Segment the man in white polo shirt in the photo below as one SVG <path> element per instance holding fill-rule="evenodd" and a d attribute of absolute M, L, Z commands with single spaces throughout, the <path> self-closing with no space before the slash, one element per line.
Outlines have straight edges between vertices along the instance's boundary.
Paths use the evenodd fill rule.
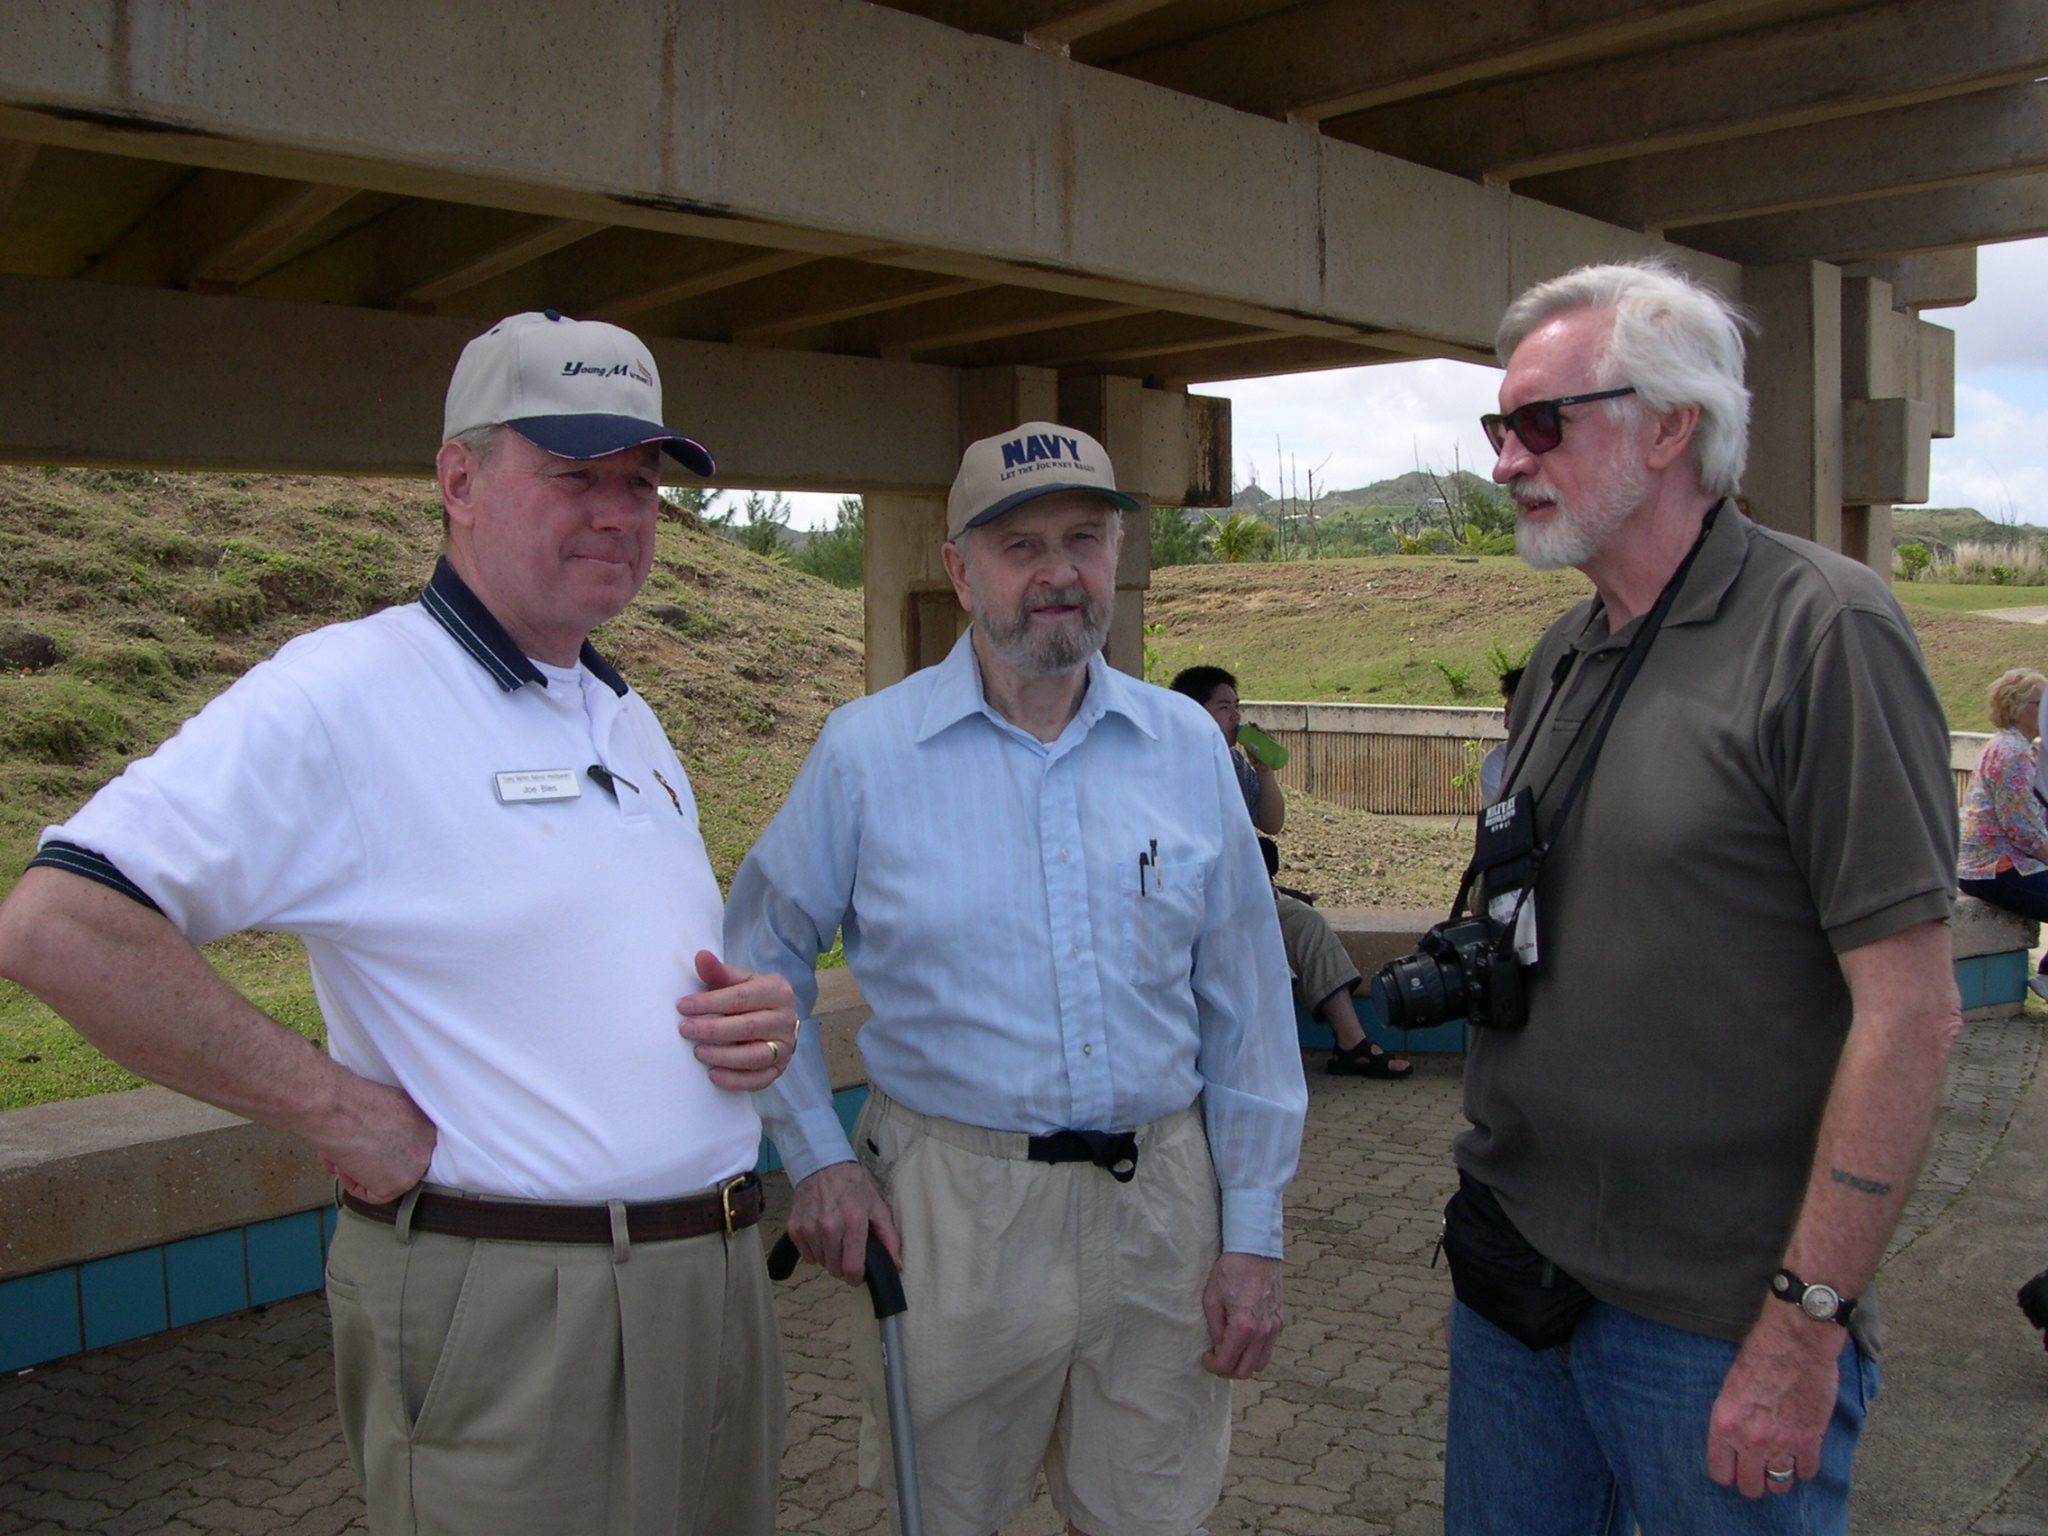
<path fill-rule="evenodd" d="M 765 1533 L 773 1528 L 782 1416 L 779 1351 L 757 1232 L 759 1123 L 749 1093 L 778 1077 L 795 1043 L 789 985 L 721 964 L 721 908 L 687 780 L 654 715 L 585 638 L 637 594 L 653 558 L 661 451 L 703 476 L 714 466 L 702 446 L 662 426 L 658 375 L 631 333 L 545 313 L 514 315 L 468 345 L 451 382 L 437 471 L 448 524 L 447 551 L 420 601 L 298 638 L 253 670 L 45 840 L 0 916 L 0 971 L 28 986 L 116 1060 L 161 1083 L 305 1138 L 346 1191 L 328 1270 L 341 1414 L 376 1532 Z M 253 1009 L 192 948 L 243 927 L 301 934 L 331 1041 L 331 1059 Z"/>

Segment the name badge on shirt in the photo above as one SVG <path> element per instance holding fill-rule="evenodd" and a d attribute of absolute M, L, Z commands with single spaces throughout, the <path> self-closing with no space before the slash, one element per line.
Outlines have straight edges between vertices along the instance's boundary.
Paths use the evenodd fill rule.
<path fill-rule="evenodd" d="M 501 803 L 509 804 L 574 800 L 583 794 L 576 770 L 564 768 L 546 770 L 501 771 L 495 774 L 496 796 Z"/>

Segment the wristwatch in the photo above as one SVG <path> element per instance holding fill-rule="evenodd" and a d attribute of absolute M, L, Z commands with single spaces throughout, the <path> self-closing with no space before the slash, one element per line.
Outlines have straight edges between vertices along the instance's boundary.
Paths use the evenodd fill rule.
<path fill-rule="evenodd" d="M 1770 1278 L 1771 1293 L 1780 1300 L 1797 1305 L 1806 1316 L 1817 1322 L 1832 1321 L 1846 1327 L 1858 1304 L 1857 1300 L 1844 1298 L 1832 1288 L 1824 1284 L 1808 1284 L 1788 1269 L 1781 1268 Z"/>

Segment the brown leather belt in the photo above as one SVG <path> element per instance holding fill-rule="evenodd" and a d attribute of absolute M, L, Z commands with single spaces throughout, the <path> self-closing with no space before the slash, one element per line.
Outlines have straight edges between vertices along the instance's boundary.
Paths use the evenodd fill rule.
<path fill-rule="evenodd" d="M 544 1243 L 615 1243 L 612 1205 L 517 1201 L 419 1191 L 398 1201 L 373 1205 L 345 1192 L 341 1203 L 358 1214 L 394 1226 L 407 1199 L 414 1201 L 409 1226 L 414 1230 L 474 1239 Z M 751 1171 L 728 1181 L 710 1193 L 659 1201 L 622 1203 L 627 1239 L 633 1243 L 659 1242 L 722 1233 L 729 1235 L 759 1222 L 763 1208 L 763 1186 L 758 1174 Z"/>

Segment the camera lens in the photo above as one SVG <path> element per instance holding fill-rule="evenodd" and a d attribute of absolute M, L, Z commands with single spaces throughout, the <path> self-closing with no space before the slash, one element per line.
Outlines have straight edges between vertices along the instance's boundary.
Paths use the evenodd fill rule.
<path fill-rule="evenodd" d="M 1453 1010 L 1462 1012 L 1463 976 L 1455 961 L 1443 962 L 1423 953 L 1384 965 L 1373 981 L 1373 997 L 1383 1019 L 1392 1028 L 1407 1030 L 1433 1027 L 1446 1021 Z"/>

